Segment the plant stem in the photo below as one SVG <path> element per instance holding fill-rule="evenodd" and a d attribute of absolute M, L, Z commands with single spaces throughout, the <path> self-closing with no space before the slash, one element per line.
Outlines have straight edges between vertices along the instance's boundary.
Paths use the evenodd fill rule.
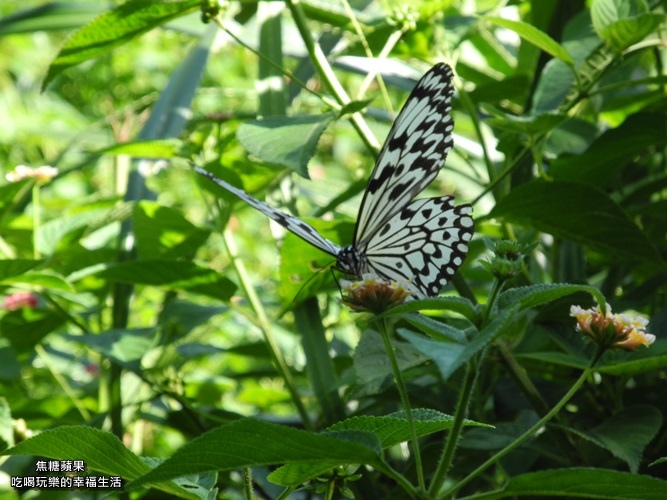
<path fill-rule="evenodd" d="M 389 336 L 386 320 L 383 318 L 378 321 L 380 333 L 389 359 L 405 413 L 408 426 L 410 431 L 413 451 L 417 473 L 419 488 L 422 493 L 426 491 L 420 452 L 418 440 L 410 405 L 406 387 L 397 361 L 394 349 Z"/>
<path fill-rule="evenodd" d="M 297 390 L 296 386 L 286 362 L 283 357 L 276 339 L 273 334 L 272 325 L 258 297 L 242 262 L 238 257 L 235 243 L 229 231 L 226 228 L 222 233 L 225 244 L 232 263 L 239 277 L 239 283 L 249 301 L 251 307 L 257 316 L 257 321 L 265 341 L 271 353 L 276 369 L 284 381 L 288 391 L 300 417 L 304 426 L 308 430 L 313 430 L 314 428 L 306 409 Z"/>
<path fill-rule="evenodd" d="M 465 478 L 448 490 L 443 493 L 442 498 L 450 497 L 473 479 L 483 472 L 494 463 L 499 460 L 535 434 L 539 430 L 559 412 L 577 392 L 583 384 L 589 377 L 595 365 L 604 352 L 604 349 L 598 349 L 587 368 L 564 396 L 547 414 L 512 443 L 494 455 L 478 467 Z"/>
<path fill-rule="evenodd" d="M 252 479 L 252 470 L 248 467 L 243 467 L 244 489 L 244 495 L 246 500 L 251 500 L 255 497 L 253 496 Z"/>
<path fill-rule="evenodd" d="M 38 248 L 38 234 L 40 227 L 41 216 L 40 195 L 40 186 L 39 181 L 35 181 L 32 190 L 32 211 L 33 233 L 33 258 L 36 260 L 40 258 L 40 254 Z"/>
<path fill-rule="evenodd" d="M 442 486 L 452 462 L 465 419 L 467 417 L 470 400 L 472 396 L 475 378 L 472 375 L 474 371 L 472 367 L 472 362 L 466 363 L 466 371 L 456 410 L 454 423 L 448 435 L 444 450 L 428 491 L 430 496 L 434 497 Z"/>

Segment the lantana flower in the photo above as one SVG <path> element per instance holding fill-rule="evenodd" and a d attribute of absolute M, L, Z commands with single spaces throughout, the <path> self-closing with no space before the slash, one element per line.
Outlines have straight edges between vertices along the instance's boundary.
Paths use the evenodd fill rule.
<path fill-rule="evenodd" d="M 18 292 L 11 295 L 4 297 L 3 308 L 6 310 L 12 311 L 25 308 L 35 308 L 38 304 L 38 300 L 36 295 L 30 292 Z"/>
<path fill-rule="evenodd" d="M 576 329 L 581 332 L 601 347 L 617 350 L 622 349 L 630 351 L 635 350 L 639 345 L 650 346 L 655 340 L 655 336 L 645 331 L 648 320 L 641 316 L 634 316 L 627 314 L 613 314 L 610 305 L 606 303 L 606 313 L 602 312 L 599 306 L 588 309 L 584 309 L 575 305 L 571 306 L 570 315 L 577 319 Z"/>
<path fill-rule="evenodd" d="M 14 170 L 7 173 L 5 177 L 8 182 L 16 182 L 28 178 L 34 178 L 38 181 L 44 181 L 49 180 L 56 176 L 59 172 L 58 168 L 47 165 L 41 166 L 36 168 L 24 165 L 17 165 Z"/>
<path fill-rule="evenodd" d="M 406 283 L 388 281 L 380 278 L 374 274 L 364 274 L 361 281 L 355 281 L 341 280 L 340 284 L 343 295 L 341 302 L 357 312 L 372 312 L 378 314 L 390 308 L 403 303 L 409 298 L 411 294 Z"/>

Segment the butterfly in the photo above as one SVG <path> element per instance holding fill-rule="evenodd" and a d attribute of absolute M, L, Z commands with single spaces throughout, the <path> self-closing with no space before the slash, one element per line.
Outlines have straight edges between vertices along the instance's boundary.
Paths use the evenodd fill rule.
<path fill-rule="evenodd" d="M 454 92 L 452 69 L 444 63 L 438 63 L 425 74 L 415 86 L 394 123 L 378 157 L 362 199 L 351 245 L 342 247 L 323 237 L 311 226 L 295 217 L 277 210 L 217 177 L 199 166 L 193 166 L 196 171 L 230 192 L 315 247 L 336 258 L 336 268 L 345 274 L 359 278 L 370 273 L 389 281 L 405 284 L 412 295 L 417 298 L 436 296 L 452 277 L 465 258 L 473 231 L 472 206 L 465 204 L 454 206 L 454 198 L 450 196 L 412 200 L 435 179 L 453 145 L 452 132 L 451 99 Z"/>

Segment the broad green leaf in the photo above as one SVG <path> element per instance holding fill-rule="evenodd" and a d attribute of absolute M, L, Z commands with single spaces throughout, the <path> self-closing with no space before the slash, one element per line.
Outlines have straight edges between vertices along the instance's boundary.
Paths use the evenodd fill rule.
<path fill-rule="evenodd" d="M 11 408 L 6 398 L 0 396 L 0 451 L 14 445 L 14 436 L 11 411 Z M 0 347 L 0 356 L 3 350 Z"/>
<path fill-rule="evenodd" d="M 512 326 L 520 317 L 520 306 L 516 304 L 495 315 L 491 321 L 485 326 L 483 330 L 472 336 L 470 341 L 466 346 L 462 346 L 455 344 L 441 344 L 449 348 L 440 349 L 436 352 L 432 351 L 430 357 L 437 365 L 444 379 L 447 380 L 455 371 L 466 363 L 493 341 L 501 335 L 509 331 Z M 422 344 L 423 348 L 429 348 Z M 406 332 L 401 332 L 402 335 Z"/>
<path fill-rule="evenodd" d="M 520 304 L 522 310 L 533 308 L 556 300 L 562 297 L 579 292 L 583 292 L 591 294 L 599 304 L 604 304 L 606 301 L 604 296 L 596 288 L 585 285 L 578 285 L 562 283 L 554 284 L 543 284 L 512 288 L 504 292 L 499 296 L 498 303 L 500 309 L 516 304 Z"/>
<path fill-rule="evenodd" d="M 32 33 L 40 31 L 50 31 L 77 28 L 91 21 L 98 15 L 104 11 L 107 6 L 103 3 L 93 2 L 89 3 L 77 2 L 49 2 L 34 8 L 26 9 L 0 19 L 0 35 L 5 35 L 19 33 Z"/>
<path fill-rule="evenodd" d="M 150 140 L 127 142 L 114 145 L 92 153 L 98 155 L 129 155 L 137 158 L 156 159 L 166 159 L 173 158 L 183 146 L 182 141 L 171 138 L 169 139 Z"/>
<path fill-rule="evenodd" d="M 354 397 L 376 394 L 385 390 L 393 381 L 393 375 L 390 363 L 383 343 L 379 333 L 372 330 L 365 330 L 358 344 L 353 357 L 357 388 L 354 392 Z M 399 368 L 403 371 L 426 362 L 430 359 L 422 354 L 408 343 L 391 341 L 395 346 L 395 351 Z"/>
<path fill-rule="evenodd" d="M 51 65 L 43 83 L 43 89 L 58 75 L 68 68 L 90 59 L 98 57 L 138 36 L 175 18 L 198 9 L 201 2 L 197 0 L 175 0 L 168 2 L 147 2 L 143 0 L 130 0 L 115 8 L 102 14 L 93 21 L 74 33 L 61 49 L 58 55 Z"/>
<path fill-rule="evenodd" d="M 14 285 L 19 284 L 29 285 L 42 288 L 48 290 L 74 291 L 73 286 L 64 278 L 55 274 L 47 272 L 29 272 L 15 277 L 9 280 L 5 280 L 5 283 Z"/>
<path fill-rule="evenodd" d="M 181 211 L 168 207 L 162 206 L 155 202 L 143 201 L 135 206 L 133 219 L 136 238 L 136 246 L 139 257 L 151 259 L 160 258 L 192 258 L 200 246 L 204 244 L 211 232 L 196 226 L 187 220 Z"/>
<path fill-rule="evenodd" d="M 637 473 L 644 449 L 657 434 L 662 424 L 662 415 L 658 409 L 652 406 L 643 405 L 626 408 L 603 421 L 600 425 L 583 434 L 590 436 L 601 446 L 605 447 L 616 457 L 627 463 L 631 472 Z"/>
<path fill-rule="evenodd" d="M 112 434 L 87 426 L 62 426 L 54 429 L 46 430 L 35 436 L 26 440 L 11 448 L 0 453 L 0 455 L 33 455 L 60 460 L 70 460 L 79 459 L 84 461 L 88 470 L 97 471 L 110 476 L 120 476 L 125 483 L 149 472 L 151 468 L 138 457 L 131 452 Z M 163 482 L 155 487 L 167 493 L 185 498 L 197 498 L 197 497 L 171 483 Z"/>
<path fill-rule="evenodd" d="M 667 364 L 667 341 L 663 339 L 659 338 L 647 348 L 643 347 L 631 352 L 609 352 L 605 354 L 600 363 L 596 368 L 600 373 L 628 378 L 642 374 L 654 372 Z M 649 322 L 648 331 L 651 332 L 651 325 Z"/>
<path fill-rule="evenodd" d="M 443 342 L 453 341 L 459 344 L 466 344 L 466 338 L 465 332 L 435 319 L 421 314 L 413 313 L 402 314 L 402 318 L 436 341 Z"/>
<path fill-rule="evenodd" d="M 617 181 L 620 171 L 632 163 L 637 156 L 645 154 L 653 149 L 667 146 L 667 135 L 663 132 L 664 117 L 662 113 L 640 112 L 629 117 L 619 126 L 600 135 L 586 151 L 577 155 L 562 156 L 552 161 L 548 172 L 555 180 L 568 180 L 580 182 L 587 182 L 603 188 L 614 186 Z"/>
<path fill-rule="evenodd" d="M 9 260 L 0 260 L 0 282 L 25 273 L 43 262 L 39 260 L 21 259 L 13 259 Z"/>
<path fill-rule="evenodd" d="M 569 118 L 567 115 L 555 113 L 547 113 L 531 116 L 515 116 L 505 113 L 500 112 L 500 110 L 493 110 L 495 117 L 486 119 L 485 122 L 489 125 L 505 132 L 513 132 L 523 134 L 530 136 L 536 136 L 548 133 Z M 490 109 L 486 105 L 485 109 Z"/>
<path fill-rule="evenodd" d="M 305 178 L 309 178 L 307 167 L 309 161 L 314 154 L 319 140 L 326 127 L 334 120 L 336 115 L 331 113 L 321 115 L 288 117 L 284 116 L 276 116 L 247 122 L 238 127 L 237 136 L 242 145 L 253 155 L 263 162 L 269 164 L 285 166 Z"/>
<path fill-rule="evenodd" d="M 212 270 L 187 261 L 165 260 L 141 260 L 114 264 L 110 264 L 95 273 L 99 277 L 115 282 L 138 285 L 149 285 L 162 287 L 175 290 L 185 290 L 209 296 L 224 301 L 229 300 L 234 292 L 235 286 L 231 281 Z"/>
<path fill-rule="evenodd" d="M 291 463 L 313 463 L 340 464 L 355 463 L 381 466 L 380 445 L 373 433 L 357 431 L 343 431 L 333 434 L 317 434 L 285 426 L 252 419 L 240 419 L 208 432 L 182 446 L 175 454 L 151 472 L 128 485 L 128 489 L 134 489 L 143 485 L 164 481 L 187 474 L 198 474 L 210 471 L 221 471 L 238 469 L 245 467 Z"/>
<path fill-rule="evenodd" d="M 21 366 L 18 361 L 16 351 L 11 346 L 9 340 L 0 338 L 0 381 L 19 381 L 21 376 Z"/>
<path fill-rule="evenodd" d="M 644 475 L 633 474 L 590 467 L 592 468 L 581 468 L 557 469 L 524 474 L 511 478 L 503 488 L 495 493 L 491 492 L 486 494 L 486 498 L 531 497 L 561 497 L 565 494 L 568 498 L 587 499 L 626 500 L 630 499 L 653 500 L 661 500 L 667 497 L 667 481 Z"/>
<path fill-rule="evenodd" d="M 488 216 L 523 224 L 532 228 L 591 247 L 615 257 L 620 257 L 629 261 L 643 261 L 656 265 L 663 266 L 661 259 L 652 243 L 619 206 L 604 192 L 592 185 L 569 181 L 555 181 L 535 180 L 515 188 L 503 199 L 498 203 Z"/>
<path fill-rule="evenodd" d="M 141 368 L 141 360 L 146 353 L 156 344 L 156 333 L 155 329 L 147 329 L 125 330 L 126 329 L 109 330 L 93 335 L 64 335 L 70 340 L 87 346 L 93 350 L 111 359 L 120 365 L 138 373 Z"/>
<path fill-rule="evenodd" d="M 131 205 L 127 204 L 121 204 L 111 208 L 96 208 L 92 207 L 83 212 L 64 215 L 55 219 L 50 220 L 39 227 L 36 234 L 36 245 L 41 254 L 46 255 L 51 255 L 56 250 L 57 246 L 66 235 L 77 230 L 84 231 L 89 234 L 95 230 L 117 221 L 125 220 L 130 214 Z"/>
<path fill-rule="evenodd" d="M 603 40 L 617 52 L 621 52 L 631 45 L 640 41 L 655 30 L 665 19 L 664 14 L 654 14 L 650 12 L 648 5 L 644 0 L 595 0 L 591 6 L 591 17 L 594 29 Z"/>
<path fill-rule="evenodd" d="M 408 441 L 411 437 L 404 411 L 380 417 L 370 416 L 353 417 L 337 423 L 327 428 L 326 432 L 345 430 L 355 430 L 371 432 L 379 437 L 383 449 Z M 291 464 L 281 467 L 269 475 L 269 480 L 276 484 L 288 487 L 297 486 L 313 478 L 314 478 L 339 464 L 329 462 L 322 464 Z M 417 437 L 429 435 L 441 431 L 451 429 L 455 418 L 434 410 L 417 408 L 412 411 Z M 488 426 L 469 420 L 465 420 L 464 426 Z"/>
<path fill-rule="evenodd" d="M 513 31 L 525 40 L 533 44 L 539 48 L 570 66 L 574 65 L 573 59 L 565 49 L 547 34 L 528 23 L 490 16 L 486 16 L 483 18 L 497 25 Z"/>
<path fill-rule="evenodd" d="M 465 345 L 458 343 L 436 341 L 423 335 L 418 334 L 406 329 L 400 328 L 396 331 L 400 336 L 406 340 L 423 355 L 429 358 L 435 363 L 444 379 L 447 380 L 454 371 L 453 366 L 459 365 L 458 360 L 465 350 Z"/>
<path fill-rule="evenodd" d="M 24 309 L 10 312 L 0 318 L 0 331 L 3 337 L 9 340 L 12 346 L 18 354 L 29 352 L 49 334 L 66 323 L 66 317 L 62 314 L 50 310 L 34 309 Z"/>
<path fill-rule="evenodd" d="M 448 310 L 459 314 L 468 319 L 471 323 L 475 323 L 479 318 L 479 312 L 477 307 L 467 298 L 451 296 L 429 298 L 410 301 L 392 308 L 377 317 L 383 317 L 396 315 L 425 310 Z"/>

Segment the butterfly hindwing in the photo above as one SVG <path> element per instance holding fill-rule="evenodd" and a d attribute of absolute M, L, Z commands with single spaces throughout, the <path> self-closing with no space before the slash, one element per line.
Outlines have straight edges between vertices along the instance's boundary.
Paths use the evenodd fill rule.
<path fill-rule="evenodd" d="M 269 205 L 253 197 L 244 191 L 220 179 L 201 167 L 194 165 L 194 170 L 208 178 L 220 186 L 238 197 L 254 208 L 258 210 L 290 231 L 312 245 L 329 254 L 337 257 L 339 255 L 341 248 L 326 238 L 322 237 L 313 227 L 297 218 L 281 211 L 275 209 Z"/>
<path fill-rule="evenodd" d="M 468 250 L 467 243 L 473 235 L 473 222 L 470 216 L 472 209 L 469 205 L 454 206 L 452 197 L 445 196 L 437 198 L 418 199 L 389 220 L 371 237 L 366 246 L 365 255 L 370 271 L 391 280 L 407 283 L 414 296 L 436 296 L 454 274 L 463 261 Z"/>

